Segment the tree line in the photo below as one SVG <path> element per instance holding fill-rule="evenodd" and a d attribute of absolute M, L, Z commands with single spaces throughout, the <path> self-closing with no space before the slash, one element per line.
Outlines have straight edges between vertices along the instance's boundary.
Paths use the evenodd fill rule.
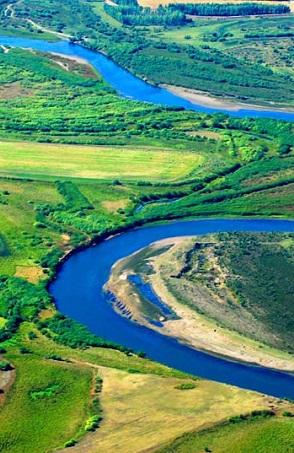
<path fill-rule="evenodd" d="M 192 4 L 174 3 L 168 5 L 167 9 L 181 12 L 188 15 L 199 16 L 243 16 L 252 15 L 275 14 L 285 14 L 290 13 L 290 9 L 287 5 L 248 3 L 233 4 L 233 3 L 199 3 Z"/>
<path fill-rule="evenodd" d="M 133 2 L 131 3 L 127 0 L 124 2 L 120 2 L 118 6 L 113 6 L 108 4 L 104 4 L 104 10 L 110 15 L 123 24 L 131 26 L 136 25 L 145 25 L 180 26 L 185 24 L 190 21 L 183 12 L 173 9 L 160 6 L 155 10 L 148 8 L 144 8 Z"/>

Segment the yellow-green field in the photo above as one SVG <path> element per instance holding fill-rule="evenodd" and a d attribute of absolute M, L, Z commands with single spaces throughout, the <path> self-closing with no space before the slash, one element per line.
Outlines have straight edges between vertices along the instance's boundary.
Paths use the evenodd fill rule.
<path fill-rule="evenodd" d="M 99 429 L 94 435 L 84 438 L 79 444 L 79 453 L 89 453 L 104 452 L 137 453 L 145 451 L 151 451 L 181 433 L 209 426 L 216 422 L 237 414 L 249 412 L 254 408 L 259 409 L 268 407 L 269 398 L 256 393 L 208 381 L 194 381 L 195 388 L 188 390 L 183 390 L 179 388 L 183 380 L 145 374 L 132 374 L 117 370 L 107 368 L 98 370 L 103 379 L 103 390 L 101 396 L 101 402 L 105 418 Z"/>
<path fill-rule="evenodd" d="M 52 177 L 100 179 L 109 179 L 162 181 L 182 179 L 205 162 L 205 158 L 199 154 L 186 152 L 158 150 L 154 148 L 127 148 L 99 146 L 87 146 L 44 144 L 28 142 L 0 142 L 0 176 L 16 176 L 24 178 L 48 178 Z"/>

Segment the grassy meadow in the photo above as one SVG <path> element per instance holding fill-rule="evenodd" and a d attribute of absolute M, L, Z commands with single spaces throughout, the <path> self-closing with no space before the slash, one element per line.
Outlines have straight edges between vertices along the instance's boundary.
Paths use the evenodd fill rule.
<path fill-rule="evenodd" d="M 45 144 L 20 142 L 0 142 L 0 154 L 1 176 L 17 176 L 23 178 L 48 178 L 55 179 L 59 177 L 68 178 L 102 179 L 107 180 L 113 179 L 158 182 L 181 180 L 192 173 L 205 162 L 205 157 L 194 153 L 170 151 L 153 148 L 145 148 L 141 149 L 126 147 L 122 148 L 107 146 L 96 147 L 86 146 Z M 148 173 L 145 172 L 148 167 Z"/>

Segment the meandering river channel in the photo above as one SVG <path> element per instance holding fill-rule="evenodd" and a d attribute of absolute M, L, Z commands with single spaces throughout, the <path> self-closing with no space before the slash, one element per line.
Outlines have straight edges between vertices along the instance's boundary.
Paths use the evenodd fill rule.
<path fill-rule="evenodd" d="M 51 285 L 50 290 L 55 299 L 57 307 L 61 312 L 85 325 L 92 331 L 105 338 L 122 344 L 135 350 L 144 350 L 150 358 L 183 371 L 206 378 L 269 394 L 274 396 L 294 398 L 294 376 L 259 367 L 251 366 L 224 360 L 205 353 L 199 352 L 181 344 L 169 337 L 161 335 L 154 331 L 136 324 L 117 314 L 103 292 L 103 286 L 108 279 L 111 267 L 118 260 L 157 240 L 170 237 L 204 234 L 222 231 L 273 231 L 294 232 L 294 222 L 281 220 L 242 220 L 215 219 L 179 222 L 128 231 L 109 239 L 96 246 L 90 247 L 74 255 L 62 265 L 56 281 Z"/>
<path fill-rule="evenodd" d="M 274 396 L 294 398 L 294 376 L 263 368 L 228 361 L 195 350 L 181 344 L 171 338 L 161 335 L 154 331 L 131 322 L 114 311 L 103 293 L 103 286 L 108 279 L 111 267 L 119 259 L 129 255 L 155 241 L 169 237 L 203 234 L 221 231 L 273 231 L 294 232 L 294 222 L 279 220 L 201 220 L 186 222 L 180 222 L 129 231 L 75 254 L 62 265 L 56 281 L 51 285 L 50 290 L 60 311 L 85 325 L 92 331 L 105 338 L 122 344 L 135 350 L 144 350 L 150 358 L 183 371 L 206 378 L 269 394 Z M 85 59 L 99 71 L 106 81 L 114 87 L 123 97 L 170 106 L 178 106 L 193 110 L 210 113 L 220 111 L 235 116 L 270 117 L 294 121 L 294 113 L 284 111 L 254 110 L 229 111 L 203 107 L 192 103 L 163 89 L 148 84 L 118 66 L 105 56 L 76 45 L 70 45 L 67 41 L 51 42 L 38 40 L 0 36 L 0 45 L 28 48 L 78 57 Z"/>
<path fill-rule="evenodd" d="M 82 58 L 87 61 L 100 72 L 104 79 L 118 91 L 122 97 L 135 100 L 157 104 L 162 104 L 168 106 L 177 106 L 196 111 L 209 113 L 218 112 L 226 113 L 232 116 L 241 117 L 266 117 L 294 121 L 294 112 L 288 112 L 285 110 L 267 110 L 257 107 L 253 109 L 241 109 L 236 111 L 202 106 L 193 103 L 179 96 L 175 95 L 163 88 L 153 86 L 134 76 L 129 72 L 120 67 L 104 55 L 87 49 L 77 45 L 72 45 L 67 41 L 50 42 L 43 40 L 10 37 L 4 36 L 0 36 L 0 45 L 28 48 L 46 52 L 51 52 Z"/>

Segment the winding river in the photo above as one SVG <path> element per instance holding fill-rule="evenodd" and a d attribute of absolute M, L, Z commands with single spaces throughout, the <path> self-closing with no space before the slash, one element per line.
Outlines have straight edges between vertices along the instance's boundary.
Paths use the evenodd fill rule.
<path fill-rule="evenodd" d="M 250 366 L 221 359 L 208 354 L 196 351 L 154 331 L 136 324 L 117 314 L 113 309 L 103 292 L 103 286 L 108 279 L 111 267 L 117 260 L 130 254 L 155 241 L 169 237 L 203 234 L 221 231 L 275 231 L 294 232 L 294 222 L 281 220 L 242 220 L 215 219 L 178 222 L 134 230 L 118 235 L 97 245 L 75 254 L 66 262 L 62 266 L 56 281 L 51 284 L 50 291 L 55 299 L 57 307 L 61 312 L 85 325 L 92 331 L 105 338 L 122 344 L 135 350 L 144 350 L 150 358 L 162 363 L 199 376 L 277 396 L 294 398 L 294 376 L 255 366 Z"/>
<path fill-rule="evenodd" d="M 221 112 L 238 117 L 266 117 L 294 121 L 294 112 L 289 112 L 285 111 L 258 109 L 258 105 L 255 109 L 241 109 L 237 111 L 207 107 L 195 104 L 191 102 L 173 94 L 166 89 L 153 86 L 134 76 L 129 72 L 120 67 L 104 55 L 84 48 L 78 45 L 72 45 L 67 41 L 50 42 L 43 40 L 10 37 L 6 36 L 0 36 L 0 45 L 28 48 L 46 52 L 53 52 L 65 55 L 82 58 L 86 60 L 99 71 L 105 80 L 117 90 L 121 96 L 130 99 L 157 104 L 162 104 L 168 106 L 175 106 L 206 113 Z"/>
<path fill-rule="evenodd" d="M 162 363 L 199 376 L 277 396 L 294 398 L 294 376 L 258 367 L 228 361 L 192 349 L 154 331 L 131 322 L 116 313 L 103 293 L 103 285 L 108 279 L 111 267 L 116 261 L 155 241 L 169 237 L 203 234 L 221 231 L 277 231 L 294 232 L 294 222 L 279 220 L 200 220 L 188 222 L 179 222 L 158 226 L 133 230 L 114 237 L 96 246 L 75 254 L 62 266 L 57 279 L 51 286 L 50 290 L 60 311 L 85 325 L 92 331 L 105 338 L 122 344 L 135 350 L 144 350 L 150 358 Z M 67 41 L 51 42 L 38 40 L 0 36 L 0 45 L 28 48 L 84 58 L 99 71 L 107 82 L 113 86 L 123 97 L 170 106 L 178 106 L 197 111 L 212 113 L 217 111 L 227 113 L 234 116 L 270 117 L 294 121 L 294 113 L 284 111 L 250 110 L 229 111 L 203 107 L 192 103 L 163 89 L 149 85 L 118 66 L 103 55 L 86 49 L 77 45 L 70 45 Z"/>

